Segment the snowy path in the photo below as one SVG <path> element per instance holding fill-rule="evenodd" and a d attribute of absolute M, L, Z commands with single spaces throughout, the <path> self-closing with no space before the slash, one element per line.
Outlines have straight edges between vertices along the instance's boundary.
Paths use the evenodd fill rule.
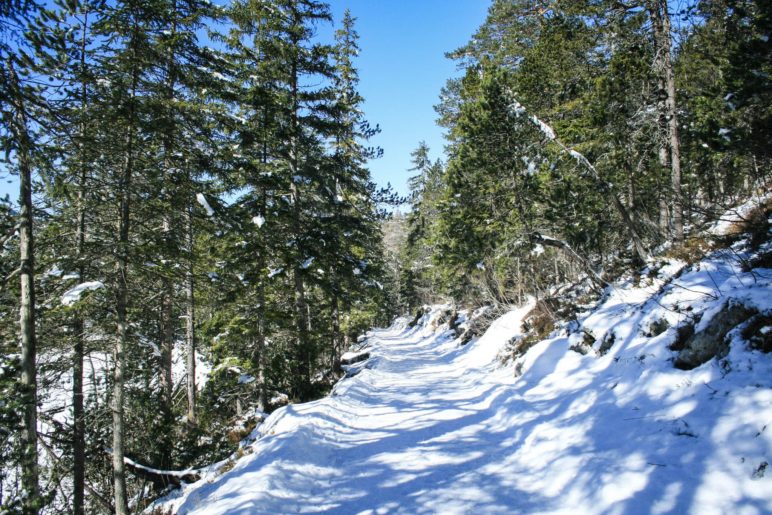
<path fill-rule="evenodd" d="M 287 407 L 278 420 L 271 419 L 263 430 L 269 436 L 258 442 L 257 456 L 224 477 L 188 497 L 180 512 L 209 513 L 245 513 L 264 512 L 283 513 L 329 511 L 344 513 L 375 512 L 464 512 L 484 504 L 492 512 L 508 513 L 516 497 L 519 505 L 525 500 L 505 482 L 510 473 L 502 469 L 497 450 L 513 443 L 506 421 L 494 415 L 512 392 L 511 385 L 502 384 L 500 376 L 490 374 L 490 365 L 497 349 L 484 349 L 486 341 L 475 342 L 474 361 L 451 340 L 450 333 L 437 333 L 421 328 L 410 330 L 397 327 L 372 333 L 369 343 L 371 358 L 359 374 L 338 384 L 332 396 L 315 402 Z M 497 322 L 497 330 L 512 335 L 518 332 L 523 309 Z"/>
<path fill-rule="evenodd" d="M 563 332 L 534 346 L 521 360 L 524 374 L 516 378 L 511 367 L 498 367 L 495 355 L 519 329 L 530 305 L 503 316 L 478 340 L 460 348 L 444 326 L 434 330 L 428 316 L 413 330 L 400 325 L 370 333 L 367 346 L 371 356 L 357 376 L 340 381 L 329 398 L 279 409 L 260 428 L 261 437 L 252 445 L 254 453 L 238 461 L 232 471 L 190 486 L 170 504 L 182 513 L 213 514 L 264 513 L 697 513 L 772 513 L 772 473 L 765 469 L 772 456 L 772 364 L 769 356 L 732 344 L 730 373 L 714 360 L 689 372 L 675 369 L 667 345 L 676 336 L 673 328 L 657 336 L 645 335 L 647 324 L 659 317 L 683 318 L 674 307 L 689 299 L 694 310 L 717 313 L 730 295 L 769 311 L 772 273 L 749 278 L 734 266 L 717 260 L 680 276 L 677 285 L 660 292 L 660 281 L 644 287 L 626 285 L 613 291 L 596 309 L 581 316 L 582 331 Z M 594 332 L 599 342 L 604 333 L 615 334 L 616 342 L 606 356 L 584 355 L 569 349 L 586 330 Z M 714 301 L 699 290 L 719 285 L 723 294 Z M 682 266 L 674 263 L 665 275 L 674 273 Z"/>

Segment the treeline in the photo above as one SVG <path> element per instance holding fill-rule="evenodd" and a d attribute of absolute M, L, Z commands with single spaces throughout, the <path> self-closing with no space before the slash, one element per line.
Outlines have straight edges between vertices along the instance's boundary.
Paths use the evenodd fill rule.
<path fill-rule="evenodd" d="M 464 302 L 518 303 L 529 293 L 545 299 L 556 285 L 571 284 L 584 278 L 596 288 L 663 248 L 696 245 L 689 235 L 744 195 L 769 187 L 772 74 L 772 9 L 766 0 L 705 0 L 697 2 L 667 2 L 663 0 L 493 0 L 486 20 L 468 44 L 448 54 L 464 72 L 461 78 L 448 81 L 436 110 L 448 135 L 447 162 L 432 161 L 424 144 L 413 153 L 416 175 L 412 181 L 411 210 L 405 221 L 409 235 L 399 264 L 400 303 L 408 308 L 447 297 Z"/>
<path fill-rule="evenodd" d="M 333 33 L 328 5 L 312 0 L 235 1 L 224 9 L 204 0 L 115 1 L 65 0 L 51 4 L 20 0 L 0 4 L 0 86 L 2 170 L 19 176 L 21 192 L 18 208 L 7 198 L 0 201 L 0 359 L 0 503 L 3 512 L 122 512 L 141 508 L 150 491 L 144 479 L 127 470 L 125 457 L 159 469 L 182 469 L 224 458 L 244 432 L 226 441 L 235 416 L 273 408 L 281 399 L 306 400 L 322 395 L 339 375 L 341 352 L 361 330 L 388 320 L 394 312 L 384 270 L 377 191 L 364 164 L 380 151 L 365 144 L 377 131 L 364 120 L 354 59 L 358 52 L 354 18 L 348 13 Z M 200 354 L 214 367 L 205 386 L 196 384 Z M 331 34 L 325 42 L 317 30 Z"/>

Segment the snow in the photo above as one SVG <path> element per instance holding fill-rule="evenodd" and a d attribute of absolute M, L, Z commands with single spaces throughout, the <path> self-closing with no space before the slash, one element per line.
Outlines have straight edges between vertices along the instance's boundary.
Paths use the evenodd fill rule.
<path fill-rule="evenodd" d="M 720 362 L 714 359 L 688 372 L 673 367 L 676 327 L 700 315 L 707 321 L 731 300 L 768 314 L 772 312 L 772 269 L 743 270 L 742 263 L 751 256 L 739 247 L 731 252 L 719 252 L 692 266 L 676 260 L 650 260 L 646 275 L 608 287 L 597 304 L 504 367 L 498 359 L 508 343 L 522 332 L 523 321 L 536 303 L 533 299 L 496 319 L 482 337 L 461 347 L 447 324 L 437 324 L 448 306 L 436 306 L 413 327 L 401 318 L 389 328 L 370 331 L 357 347 L 371 356 L 357 367 L 357 373 L 338 382 L 328 398 L 279 408 L 258 428 L 248 454 L 223 475 L 212 473 L 168 498 L 163 506 L 185 514 L 333 512 L 339 513 L 772 513 L 772 473 L 765 470 L 772 454 L 772 356 L 748 349 L 738 330 L 730 332 L 730 353 Z M 593 334 L 595 351 L 581 354 L 570 348 L 588 334 Z M 670 326 L 655 337 L 648 330 L 653 322 L 664 319 Z M 615 335 L 614 345 L 602 356 L 597 346 L 609 334 Z"/>
<path fill-rule="evenodd" d="M 268 276 L 268 278 L 272 278 L 279 274 L 283 272 L 283 267 L 279 267 L 281 268 L 271 269 L 269 269 Z"/>
<path fill-rule="evenodd" d="M 185 342 L 181 340 L 176 342 L 172 350 L 172 376 L 173 384 L 178 385 L 185 381 L 187 376 L 187 354 Z M 205 386 L 209 379 L 212 371 L 212 364 L 206 360 L 201 352 L 195 352 L 195 373 L 196 389 L 200 391 Z"/>
<path fill-rule="evenodd" d="M 61 303 L 66 306 L 70 306 L 79 301 L 83 292 L 100 289 L 104 287 L 104 284 L 100 281 L 89 281 L 87 282 L 81 283 L 66 291 L 61 298 Z"/>
<path fill-rule="evenodd" d="M 537 117 L 532 115 L 531 119 L 533 123 L 537 126 L 547 139 L 552 140 L 556 139 L 556 135 L 552 127 L 547 124 Z"/>
<path fill-rule="evenodd" d="M 155 474 L 173 476 L 181 478 L 188 474 L 197 472 L 197 470 L 192 468 L 179 471 L 168 470 L 158 469 L 146 466 L 139 463 L 127 457 L 124 457 L 124 463 L 128 464 L 133 468 L 143 470 Z"/>
<path fill-rule="evenodd" d="M 341 361 L 350 361 L 355 359 L 365 354 L 361 352 L 357 352 L 349 351 L 344 353 L 340 356 Z"/>
<path fill-rule="evenodd" d="M 554 129 L 536 116 L 531 114 L 530 120 L 548 140 L 556 140 L 556 135 Z M 516 100 L 515 99 L 509 107 L 509 109 L 515 116 L 519 117 L 522 115 L 527 115 L 527 111 L 523 105 Z"/>
<path fill-rule="evenodd" d="M 198 202 L 206 211 L 208 216 L 212 216 L 216 213 L 208 202 L 205 196 L 201 193 L 197 193 L 196 198 Z"/>
<path fill-rule="evenodd" d="M 248 374 L 240 374 L 238 381 L 239 384 L 249 384 L 255 381 L 256 379 L 255 377 Z"/>
<path fill-rule="evenodd" d="M 772 191 L 765 192 L 767 193 L 752 197 L 737 207 L 726 211 L 712 227 L 707 231 L 711 234 L 718 236 L 726 235 L 730 230 L 734 224 L 744 221 L 752 211 L 772 199 Z"/>
<path fill-rule="evenodd" d="M 64 273 L 59 267 L 55 265 L 49 269 L 44 275 L 48 277 L 61 277 Z"/>
<path fill-rule="evenodd" d="M 265 218 L 260 215 L 256 215 L 258 216 L 253 217 L 252 221 L 259 229 L 263 226 L 265 222 Z"/>
<path fill-rule="evenodd" d="M 580 162 L 583 162 L 584 156 L 575 150 L 573 149 L 569 149 L 569 155 L 576 160 Z"/>

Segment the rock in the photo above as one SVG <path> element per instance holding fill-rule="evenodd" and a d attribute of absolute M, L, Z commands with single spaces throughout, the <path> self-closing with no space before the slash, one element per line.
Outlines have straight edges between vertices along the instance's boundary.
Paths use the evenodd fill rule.
<path fill-rule="evenodd" d="M 613 331 L 609 331 L 604 337 L 598 350 L 599 355 L 602 356 L 606 354 L 610 350 L 614 344 L 616 339 L 616 335 Z"/>
<path fill-rule="evenodd" d="M 755 315 L 749 319 L 747 324 L 742 331 L 742 336 L 748 343 L 750 348 L 756 350 L 767 353 L 772 352 L 772 314 L 768 313 L 764 313 Z"/>
<path fill-rule="evenodd" d="M 411 328 L 416 326 L 423 316 L 429 312 L 430 308 L 426 306 L 419 308 L 418 309 L 412 321 L 407 326 Z"/>
<path fill-rule="evenodd" d="M 729 348 L 729 342 L 725 340 L 727 334 L 738 325 L 744 322 L 757 313 L 756 311 L 748 308 L 741 304 L 729 302 L 723 311 L 713 316 L 704 329 L 694 334 L 686 340 L 675 361 L 675 367 L 684 370 L 690 370 L 714 358 L 722 358 L 728 354 Z"/>
<path fill-rule="evenodd" d="M 696 325 L 701 317 L 701 314 L 700 316 L 676 327 L 676 339 L 667 347 L 673 351 L 680 351 L 684 349 L 688 341 L 694 334 Z"/>
<path fill-rule="evenodd" d="M 658 336 L 666 331 L 670 326 L 667 320 L 663 319 L 658 319 L 651 322 L 645 330 L 643 334 L 648 337 L 654 337 Z"/>
<path fill-rule="evenodd" d="M 361 351 L 359 352 L 348 352 L 344 353 L 341 357 L 341 365 L 344 366 L 352 365 L 356 363 L 369 359 L 370 355 L 369 351 Z"/>
<path fill-rule="evenodd" d="M 457 313 L 454 309 L 448 308 L 449 309 L 444 309 L 434 317 L 429 325 L 430 329 L 435 330 L 447 322 L 451 321 L 457 317 Z"/>
<path fill-rule="evenodd" d="M 489 316 L 490 307 L 482 307 L 466 318 L 465 323 L 457 326 L 456 331 L 457 337 L 460 346 L 464 346 L 476 338 L 482 336 L 491 324 L 495 317 Z"/>
<path fill-rule="evenodd" d="M 576 352 L 583 355 L 592 355 L 596 356 L 598 355 L 597 351 L 593 347 L 596 340 L 594 336 L 590 331 L 584 329 L 582 330 L 583 336 L 580 342 L 575 343 L 569 347 L 569 350 Z"/>

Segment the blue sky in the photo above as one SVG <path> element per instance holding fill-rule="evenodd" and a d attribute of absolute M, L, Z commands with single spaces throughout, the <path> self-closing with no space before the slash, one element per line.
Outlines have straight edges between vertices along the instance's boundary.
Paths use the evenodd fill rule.
<path fill-rule="evenodd" d="M 383 186 L 389 181 L 401 194 L 407 193 L 407 180 L 410 175 L 410 153 L 422 139 L 430 146 L 432 158 L 441 157 L 443 148 L 442 129 L 435 125 L 436 114 L 433 108 L 447 79 L 458 74 L 454 63 L 443 56 L 445 52 L 453 50 L 467 42 L 485 19 L 490 2 L 486 0 L 332 0 L 331 6 L 336 22 L 340 20 L 345 9 L 349 8 L 357 19 L 356 28 L 360 36 L 361 55 L 357 63 L 360 75 L 360 91 L 366 101 L 364 109 L 370 124 L 379 124 L 383 131 L 371 141 L 384 149 L 384 157 L 370 163 L 373 179 Z"/>
<path fill-rule="evenodd" d="M 330 4 L 336 24 L 347 7 L 357 19 L 356 28 L 359 34 L 361 51 L 357 64 L 360 75 L 360 91 L 366 102 L 364 108 L 367 118 L 372 125 L 379 124 L 383 131 L 370 142 L 384 149 L 384 157 L 369 163 L 373 178 L 380 186 L 390 182 L 400 194 L 406 194 L 410 163 L 410 153 L 422 139 L 430 146 L 432 158 L 442 157 L 443 144 L 442 131 L 435 123 L 436 116 L 433 107 L 437 102 L 440 90 L 447 79 L 458 74 L 453 63 L 444 57 L 444 53 L 465 44 L 479 25 L 483 22 L 490 2 L 486 0 L 332 0 Z M 8 178 L 0 170 L 0 197 L 8 193 L 14 201 L 18 194 L 16 182 L 7 183 Z"/>

